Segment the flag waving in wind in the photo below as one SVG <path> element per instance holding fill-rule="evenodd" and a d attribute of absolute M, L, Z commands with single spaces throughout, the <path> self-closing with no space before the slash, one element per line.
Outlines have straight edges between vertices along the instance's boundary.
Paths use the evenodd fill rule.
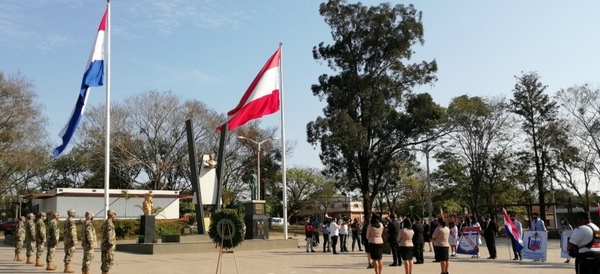
<path fill-rule="evenodd" d="M 504 223 L 505 231 L 507 236 L 510 237 L 513 243 L 514 251 L 517 252 L 521 251 L 523 248 L 523 242 L 517 228 L 510 218 L 505 209 L 503 208 Z"/>
<path fill-rule="evenodd" d="M 90 87 L 103 86 L 104 68 L 104 44 L 106 27 L 107 9 L 103 15 L 102 20 L 98 29 L 98 33 L 93 47 L 89 57 L 83 77 L 80 91 L 77 98 L 76 104 L 70 117 L 68 122 L 59 134 L 63 142 L 60 146 L 56 147 L 53 154 L 55 158 L 62 153 L 72 138 L 76 130 L 84 111 L 88 96 Z"/>
<path fill-rule="evenodd" d="M 251 120 L 260 118 L 278 111 L 280 107 L 280 66 L 281 46 L 271 57 L 266 63 L 252 82 L 236 107 L 232 110 L 228 112 L 228 121 L 226 122 L 230 131 L 237 127 L 241 126 Z M 220 126 L 216 129 L 220 130 Z"/>

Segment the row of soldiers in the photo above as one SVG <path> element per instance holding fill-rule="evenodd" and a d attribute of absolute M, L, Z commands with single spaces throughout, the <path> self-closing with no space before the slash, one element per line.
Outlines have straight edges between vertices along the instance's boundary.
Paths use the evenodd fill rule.
<path fill-rule="evenodd" d="M 46 217 L 46 213 L 39 213 L 37 221 L 34 222 L 35 215 L 31 213 L 27 215 L 27 220 L 21 216 L 16 228 L 15 261 L 22 261 L 21 256 L 21 250 L 25 242 L 26 248 L 27 264 L 34 264 L 33 257 L 35 251 L 36 260 L 34 265 L 40 267 L 45 265 L 40 261 L 44 251 L 45 244 L 47 249 L 46 261 L 47 265 L 46 270 L 52 271 L 57 269 L 53 262 L 54 253 L 59 241 L 59 233 L 58 222 L 59 214 L 55 212 L 50 215 L 51 219 L 47 227 L 45 221 Z M 113 264 L 116 239 L 115 228 L 113 222 L 115 215 L 115 210 L 108 210 L 107 218 L 104 222 L 102 228 L 101 253 L 101 270 L 103 274 L 107 274 Z M 92 212 L 86 212 L 81 231 L 81 245 L 84 251 L 82 263 L 82 274 L 89 274 L 91 264 L 94 258 L 94 248 L 97 247 L 97 238 L 95 229 L 92 223 L 94 215 Z M 75 210 L 71 209 L 67 211 L 68 217 L 64 224 L 63 231 L 63 240 L 65 252 L 64 260 L 64 273 L 72 273 L 76 272 L 71 268 L 71 263 L 77 242 L 77 233 L 75 221 Z"/>

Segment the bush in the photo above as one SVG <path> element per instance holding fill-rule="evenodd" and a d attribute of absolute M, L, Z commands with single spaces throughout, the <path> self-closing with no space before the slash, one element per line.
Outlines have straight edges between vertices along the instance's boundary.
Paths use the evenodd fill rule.
<path fill-rule="evenodd" d="M 117 239 L 127 239 L 136 238 L 139 234 L 140 228 L 139 230 L 140 223 L 139 225 L 139 220 L 114 220 L 113 222 L 115 227 L 115 231 Z M 100 224 L 100 228 L 95 229 L 100 232 L 101 235 L 102 224 Z"/>
<path fill-rule="evenodd" d="M 156 226 L 156 234 L 157 238 L 168 235 L 179 235 L 181 234 L 181 230 L 182 228 L 187 226 L 187 222 L 182 220 L 158 220 Z"/>
<path fill-rule="evenodd" d="M 138 219 L 118 219 L 113 221 L 115 228 L 116 238 L 120 240 L 125 239 L 136 239 L 140 232 L 140 224 Z M 187 225 L 186 221 L 180 220 L 156 220 L 156 233 L 157 237 L 161 237 L 165 235 L 181 235 L 181 228 L 186 227 Z M 97 239 L 100 242 L 102 235 L 102 226 L 104 222 L 103 220 L 94 220 L 93 224 L 96 231 Z M 81 231 L 83 220 L 76 220 L 76 229 L 79 242 L 81 239 Z M 60 232 L 59 241 L 64 241 L 63 237 L 64 221 L 59 221 L 58 225 Z"/>

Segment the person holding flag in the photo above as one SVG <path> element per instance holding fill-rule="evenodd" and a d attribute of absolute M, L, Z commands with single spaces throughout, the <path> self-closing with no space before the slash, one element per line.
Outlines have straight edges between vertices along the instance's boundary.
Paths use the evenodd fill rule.
<path fill-rule="evenodd" d="M 509 216 L 504 208 L 503 210 L 504 222 L 504 227 L 506 235 L 511 239 L 512 249 L 513 247 L 514 256 L 513 260 L 522 260 L 521 251 L 523 248 L 523 242 L 521 238 L 523 232 L 522 225 L 519 221 L 515 219 L 515 214 L 513 213 Z"/>

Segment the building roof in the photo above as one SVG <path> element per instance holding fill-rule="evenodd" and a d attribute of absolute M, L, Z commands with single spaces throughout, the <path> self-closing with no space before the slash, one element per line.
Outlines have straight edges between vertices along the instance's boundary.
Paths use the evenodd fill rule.
<path fill-rule="evenodd" d="M 24 198 L 29 199 L 45 199 L 57 196 L 74 197 L 104 197 L 104 189 L 75 188 L 59 188 L 47 191 L 42 193 L 26 195 Z M 165 190 L 131 190 L 113 189 L 109 189 L 109 197 L 123 197 L 124 193 L 131 197 L 139 197 L 143 198 L 145 194 L 152 193 L 155 198 L 179 198 L 179 191 Z"/>

